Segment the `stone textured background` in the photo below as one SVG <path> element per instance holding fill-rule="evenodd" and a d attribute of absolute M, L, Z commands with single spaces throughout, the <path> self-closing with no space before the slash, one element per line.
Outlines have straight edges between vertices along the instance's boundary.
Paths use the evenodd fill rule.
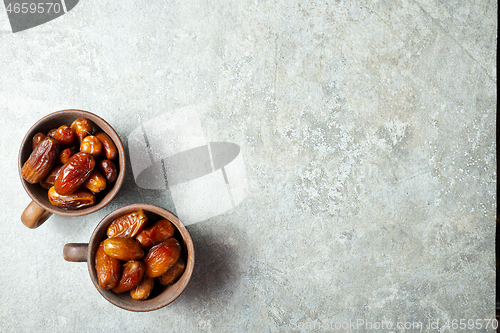
<path fill-rule="evenodd" d="M 11 31 L 5 10 L 0 4 L 0 111 L 3 129 L 0 144 L 0 167 L 4 189 L 0 195 L 2 218 L 0 269 L 0 332 L 110 332 L 284 332 L 314 321 L 326 323 L 363 319 L 368 321 L 417 322 L 495 318 L 495 267 L 494 244 L 496 205 L 496 92 L 497 2 L 492 0 L 304 1 L 108 1 L 82 0 L 73 10 L 49 23 L 15 34 Z M 249 192 L 244 202 L 223 215 L 189 226 L 198 253 L 192 281 L 182 296 L 166 308 L 148 313 L 134 313 L 116 308 L 100 296 L 89 279 L 86 264 L 65 262 L 61 254 L 65 242 L 87 242 L 96 224 L 109 212 L 128 203 L 147 202 L 173 209 L 167 193 L 137 188 L 129 168 L 125 185 L 111 205 L 92 215 L 68 219 L 54 215 L 37 230 L 28 230 L 20 221 L 20 214 L 30 200 L 20 184 L 16 159 L 22 137 L 36 120 L 55 110 L 76 108 L 94 112 L 109 121 L 124 140 L 141 122 L 190 103 L 207 106 L 201 117 L 207 140 L 238 143 L 245 161 Z M 361 326 L 356 332 L 371 331 Z"/>

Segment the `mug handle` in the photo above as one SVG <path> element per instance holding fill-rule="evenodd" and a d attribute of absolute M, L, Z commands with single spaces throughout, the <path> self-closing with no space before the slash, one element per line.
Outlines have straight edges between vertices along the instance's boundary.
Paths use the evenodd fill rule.
<path fill-rule="evenodd" d="M 90 244 L 86 243 L 69 243 L 64 245 L 63 250 L 63 256 L 66 261 L 75 262 L 87 262 L 88 245 Z"/>
<path fill-rule="evenodd" d="M 52 214 L 52 213 L 48 211 L 39 205 L 35 201 L 31 201 L 31 203 L 26 207 L 21 216 L 21 220 L 24 225 L 31 229 L 34 229 L 42 225 Z"/>

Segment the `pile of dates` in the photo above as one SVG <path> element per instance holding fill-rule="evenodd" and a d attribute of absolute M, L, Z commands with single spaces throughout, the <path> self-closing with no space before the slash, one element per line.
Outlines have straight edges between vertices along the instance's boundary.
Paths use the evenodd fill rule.
<path fill-rule="evenodd" d="M 143 300 L 149 297 L 157 280 L 161 285 L 165 286 L 175 283 L 185 270 L 185 262 L 181 255 L 181 245 L 178 240 L 173 237 L 176 229 L 171 222 L 165 219 L 148 223 L 148 218 L 142 209 L 121 216 L 114 220 L 107 228 L 107 238 L 100 242 L 95 257 L 95 266 L 99 284 L 101 288 L 117 293 L 121 293 L 129 291 L 132 298 L 138 300 Z"/>
<path fill-rule="evenodd" d="M 94 133 L 92 122 L 85 118 L 78 118 L 69 126 L 63 125 L 50 131 L 46 134 L 38 132 L 33 138 L 33 150 L 21 170 L 22 177 L 31 184 L 39 183 L 42 187 L 48 190 L 48 198 L 51 204 L 61 208 L 73 210 L 93 205 L 96 201 L 96 195 L 115 182 L 117 177 L 117 168 L 113 161 L 118 155 L 117 149 L 111 138 L 105 133 L 101 131 Z"/>

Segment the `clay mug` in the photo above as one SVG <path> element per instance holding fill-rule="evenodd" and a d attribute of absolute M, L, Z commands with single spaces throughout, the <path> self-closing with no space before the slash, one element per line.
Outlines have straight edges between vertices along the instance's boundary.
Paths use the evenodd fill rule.
<path fill-rule="evenodd" d="M 35 123 L 29 130 L 21 143 L 18 160 L 18 165 L 21 181 L 24 188 L 32 200 L 25 209 L 21 216 L 21 221 L 29 228 L 37 228 L 42 224 L 53 214 L 65 216 L 80 216 L 92 213 L 104 207 L 115 197 L 123 183 L 125 175 L 126 163 L 124 148 L 120 138 L 113 128 L 102 118 L 90 112 L 81 110 L 70 109 L 54 112 L 45 116 Z M 33 144 L 32 142 L 34 135 L 40 132 L 46 134 L 51 130 L 62 125 L 70 126 L 74 120 L 79 118 L 86 118 L 92 122 L 94 132 L 101 131 L 105 133 L 111 138 L 117 149 L 118 155 L 113 161 L 117 169 L 118 174 L 116 180 L 110 188 L 106 188 L 102 193 L 98 193 L 95 204 L 84 208 L 73 210 L 69 210 L 57 207 L 51 204 L 48 199 L 47 190 L 43 188 L 38 184 L 31 184 L 21 177 L 21 170 L 24 163 L 31 154 Z"/>
<path fill-rule="evenodd" d="M 191 278 L 194 266 L 195 259 L 195 255 L 193 242 L 189 232 L 183 223 L 172 213 L 164 208 L 148 204 L 132 204 L 120 208 L 107 215 L 96 227 L 90 239 L 89 243 L 70 243 L 65 245 L 63 249 L 63 255 L 65 260 L 73 262 L 87 262 L 88 270 L 92 281 L 95 287 L 104 298 L 116 306 L 129 311 L 140 312 L 150 311 L 159 309 L 169 304 L 179 297 L 187 286 Z M 123 215 L 136 211 L 142 209 L 148 217 L 148 221 L 158 221 L 162 219 L 167 219 L 175 226 L 176 230 L 173 237 L 177 239 L 182 246 L 181 256 L 186 264 L 185 270 L 178 280 L 173 284 L 164 286 L 156 281 L 151 295 L 146 300 L 135 300 L 131 297 L 129 292 L 115 293 L 110 290 L 106 290 L 100 287 L 95 266 L 95 256 L 100 243 L 107 238 L 107 228 L 115 219 Z"/>

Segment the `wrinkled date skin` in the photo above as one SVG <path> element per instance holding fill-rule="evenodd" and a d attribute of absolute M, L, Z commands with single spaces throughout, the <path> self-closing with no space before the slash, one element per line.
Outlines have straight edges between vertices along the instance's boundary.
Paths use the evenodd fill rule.
<path fill-rule="evenodd" d="M 51 171 L 57 160 L 59 155 L 59 143 L 53 138 L 47 137 L 37 145 L 30 155 L 27 161 L 23 165 L 21 172 L 23 178 L 28 182 L 32 184 L 38 183 L 40 181 Z"/>
<path fill-rule="evenodd" d="M 78 189 L 70 194 L 66 195 L 62 195 L 57 192 L 54 186 L 49 189 L 48 194 L 48 198 L 51 204 L 58 207 L 72 210 L 81 208 L 93 205 L 95 202 L 95 194 L 85 189 Z"/>
<path fill-rule="evenodd" d="M 62 165 L 58 165 L 60 166 L 55 166 L 49 173 L 46 177 L 42 179 L 39 183 L 43 188 L 48 190 L 49 189 L 54 185 L 55 179 L 57 176 L 57 175 L 62 167 Z"/>
<path fill-rule="evenodd" d="M 144 269 L 145 271 L 144 264 L 140 261 L 130 261 L 123 264 L 123 268 L 121 277 L 118 284 L 111 290 L 116 293 L 121 293 L 130 290 L 136 286 L 140 283 L 144 275 Z"/>
<path fill-rule="evenodd" d="M 106 187 L 106 180 L 105 178 L 98 170 L 94 169 L 91 173 L 89 177 L 87 179 L 83 184 L 84 187 L 88 189 L 94 193 L 98 193 L 105 189 Z"/>
<path fill-rule="evenodd" d="M 111 238 L 107 238 L 104 242 L 104 250 L 106 254 L 114 258 L 126 261 L 135 260 L 141 259 L 144 255 L 144 251 L 136 240 L 132 238 L 126 237 L 115 237 Z"/>
<path fill-rule="evenodd" d="M 178 261 L 180 257 L 181 247 L 178 241 L 174 238 L 169 238 L 169 239 L 151 248 L 143 259 L 146 269 L 145 274 L 153 278 L 160 276 L 164 274 Z"/>
<path fill-rule="evenodd" d="M 114 288 L 118 283 L 120 279 L 121 274 L 121 264 L 120 260 L 111 257 L 106 254 L 104 250 L 103 242 L 101 242 L 96 252 L 95 259 L 95 265 L 97 276 L 99 283 L 100 287 L 107 290 Z"/>
<path fill-rule="evenodd" d="M 73 145 L 75 141 L 74 134 L 73 130 L 68 126 L 66 125 L 62 125 L 56 129 L 52 130 L 47 134 L 55 139 L 56 139 L 61 147 L 68 147 Z"/>
<path fill-rule="evenodd" d="M 92 155 L 83 152 L 79 152 L 70 157 L 70 158 L 62 167 L 54 183 L 55 190 L 62 195 L 66 195 L 70 194 L 81 186 L 87 179 L 89 177 L 95 166 L 95 161 Z"/>
<path fill-rule="evenodd" d="M 98 138 L 102 145 L 102 148 L 104 152 L 107 159 L 111 160 L 115 158 L 117 158 L 116 157 L 118 153 L 117 149 L 113 141 L 112 140 L 106 133 L 102 132 L 99 132 L 94 135 Z"/>
<path fill-rule="evenodd" d="M 157 278 L 162 285 L 169 285 L 174 283 L 181 276 L 185 269 L 185 263 L 183 259 L 179 257 L 179 259 L 167 272 Z"/>
<path fill-rule="evenodd" d="M 130 290 L 130 297 L 136 300 L 144 300 L 148 298 L 152 291 L 154 287 L 155 279 L 148 276 L 144 274 L 143 278 L 139 284 L 135 287 Z"/>
<path fill-rule="evenodd" d="M 147 216 L 142 209 L 141 210 L 132 212 L 121 216 L 116 219 L 108 226 L 107 233 L 107 237 L 135 237 L 143 229 L 146 224 L 148 220 Z"/>
<path fill-rule="evenodd" d="M 37 145 L 42 141 L 45 139 L 46 135 L 43 133 L 40 132 L 36 134 L 35 135 L 32 140 L 32 149 L 34 150 Z"/>
<path fill-rule="evenodd" d="M 96 158 L 100 156 L 102 152 L 103 149 L 102 144 L 99 139 L 95 136 L 90 135 L 83 138 L 83 139 L 80 145 L 80 151 L 83 152 L 87 153 L 91 155 Z"/>
<path fill-rule="evenodd" d="M 153 225 L 145 229 L 137 235 L 137 240 L 143 248 L 149 248 L 164 241 L 165 240 L 173 236 L 175 231 L 175 228 L 170 221 L 164 219 L 157 222 Z"/>
<path fill-rule="evenodd" d="M 111 184 L 115 182 L 117 178 L 118 174 L 117 169 L 115 165 L 112 161 L 105 159 L 100 162 L 98 166 L 99 166 L 100 171 L 102 172 L 105 177 L 108 184 Z"/>
<path fill-rule="evenodd" d="M 70 127 L 73 131 L 76 137 L 77 141 L 78 144 L 82 142 L 83 138 L 84 138 L 88 135 L 91 135 L 92 131 L 92 124 L 89 119 L 83 118 L 78 118 L 72 123 Z"/>

